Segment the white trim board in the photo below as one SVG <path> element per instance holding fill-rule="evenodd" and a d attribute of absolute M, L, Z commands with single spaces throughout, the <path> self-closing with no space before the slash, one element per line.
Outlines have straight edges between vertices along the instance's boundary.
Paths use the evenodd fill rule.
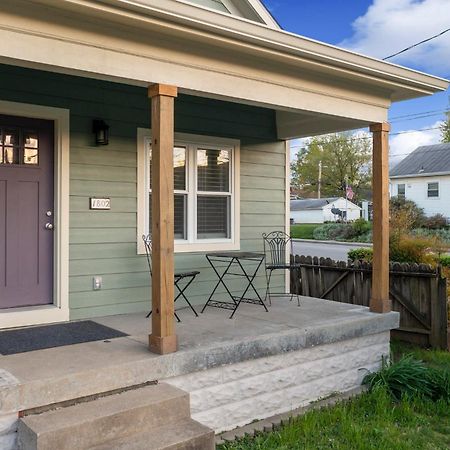
<path fill-rule="evenodd" d="M 55 140 L 54 138 L 55 151 L 54 174 L 54 215 L 55 220 L 54 261 L 54 305 L 44 305 L 33 307 L 26 307 L 0 310 L 0 329 L 65 321 L 69 320 L 69 192 L 70 114 L 69 110 L 65 109 L 5 101 L 0 101 L 0 113 L 10 115 L 50 120 L 54 121 Z"/>
<path fill-rule="evenodd" d="M 285 154 L 286 158 L 285 165 L 285 233 L 290 235 L 290 162 L 291 150 L 290 141 L 285 141 Z M 290 271 L 285 271 L 285 292 L 290 292 Z M 290 263 L 290 255 L 286 255 L 286 263 Z"/>

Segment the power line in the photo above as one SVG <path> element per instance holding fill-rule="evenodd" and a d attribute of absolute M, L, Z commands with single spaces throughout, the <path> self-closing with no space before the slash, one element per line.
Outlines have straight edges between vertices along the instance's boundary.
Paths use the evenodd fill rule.
<path fill-rule="evenodd" d="M 397 119 L 405 118 L 418 115 L 436 113 L 445 113 L 450 110 L 444 109 L 446 110 L 436 110 L 424 111 L 402 115 L 396 116 L 391 117 L 390 120 Z"/>
<path fill-rule="evenodd" d="M 445 109 L 447 110 L 441 110 L 427 111 L 399 116 L 395 116 L 390 118 L 389 121 L 391 123 L 396 122 L 413 120 L 430 117 L 436 116 L 444 114 L 445 115 L 449 113 L 450 109 Z"/>
<path fill-rule="evenodd" d="M 428 128 L 425 128 L 418 130 L 402 131 L 394 133 L 389 133 L 389 136 L 393 136 L 407 134 L 415 133 L 423 131 L 427 131 L 440 129 L 440 127 L 432 127 Z M 360 136 L 358 137 L 352 137 L 347 139 L 348 141 L 367 140 L 371 140 L 373 136 Z M 341 141 L 337 139 L 335 140 L 327 141 L 327 143 L 337 143 Z M 295 146 L 290 147 L 292 148 L 300 148 L 304 146 L 302 145 L 297 145 Z M 309 143 L 308 143 L 304 145 L 309 145 Z"/>
<path fill-rule="evenodd" d="M 394 57 L 405 52 L 422 44 L 430 41 L 436 38 L 441 36 L 449 31 L 450 31 L 450 28 L 447 29 L 429 38 L 425 39 L 410 46 L 400 51 L 386 57 L 382 60 L 386 60 Z"/>

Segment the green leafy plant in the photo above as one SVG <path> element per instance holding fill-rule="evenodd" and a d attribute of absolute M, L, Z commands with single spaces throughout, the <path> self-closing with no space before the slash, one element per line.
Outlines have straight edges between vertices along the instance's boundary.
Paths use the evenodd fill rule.
<path fill-rule="evenodd" d="M 367 375 L 362 382 L 368 386 L 370 390 L 382 389 L 386 389 L 394 400 L 399 401 L 405 396 L 410 397 L 420 396 L 427 397 L 432 397 L 433 392 L 429 382 L 428 369 L 422 361 L 414 359 L 412 355 L 405 355 L 399 361 L 395 362 L 383 360 L 382 367 L 380 371 Z"/>
<path fill-rule="evenodd" d="M 442 255 L 444 256 L 440 256 L 439 261 L 440 264 L 445 267 L 450 267 L 450 256 L 448 255 Z"/>
<path fill-rule="evenodd" d="M 430 386 L 431 392 L 431 399 L 435 401 L 443 400 L 450 403 L 450 370 L 445 370 L 434 368 L 428 368 L 427 377 L 428 382 Z"/>
<path fill-rule="evenodd" d="M 372 262 L 373 256 L 373 250 L 372 248 L 368 248 L 362 247 L 364 248 L 356 248 L 349 251 L 347 255 L 349 260 L 354 261 L 359 261 Z"/>
<path fill-rule="evenodd" d="M 372 228 L 372 224 L 368 221 L 362 218 L 359 218 L 352 223 L 352 226 L 354 230 L 356 235 L 362 235 L 368 233 Z"/>
<path fill-rule="evenodd" d="M 404 263 L 431 264 L 431 265 L 435 264 L 437 258 L 433 251 L 436 246 L 436 242 L 431 238 L 411 236 L 409 235 L 399 236 L 393 235 L 390 240 L 390 260 L 396 262 Z"/>
<path fill-rule="evenodd" d="M 382 367 L 380 371 L 367 375 L 362 382 L 367 385 L 371 391 L 382 389 L 386 390 L 395 401 L 399 401 L 404 397 L 412 398 L 417 397 L 425 398 L 435 401 L 441 401 L 450 402 L 450 370 L 443 368 L 430 367 L 421 360 L 417 359 L 411 354 L 403 355 L 398 361 L 394 362 L 392 358 L 389 361 L 383 360 Z"/>

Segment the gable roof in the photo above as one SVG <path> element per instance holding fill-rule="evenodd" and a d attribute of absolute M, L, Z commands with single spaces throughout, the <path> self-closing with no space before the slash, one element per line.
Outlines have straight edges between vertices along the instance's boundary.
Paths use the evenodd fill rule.
<path fill-rule="evenodd" d="M 420 176 L 427 176 L 441 174 L 450 174 L 450 143 L 442 144 L 423 146 L 419 147 L 400 162 L 390 171 L 390 177 L 394 178 Z"/>
<path fill-rule="evenodd" d="M 258 0 L 177 0 L 185 2 L 193 3 L 199 6 L 235 16 L 241 17 L 264 24 L 272 28 L 279 29 L 281 28 L 277 21 L 266 7 L 262 1 Z"/>
<path fill-rule="evenodd" d="M 312 199 L 290 200 L 290 207 L 291 211 L 314 210 L 321 209 L 325 206 L 339 199 L 339 197 L 334 197 L 330 198 Z"/>

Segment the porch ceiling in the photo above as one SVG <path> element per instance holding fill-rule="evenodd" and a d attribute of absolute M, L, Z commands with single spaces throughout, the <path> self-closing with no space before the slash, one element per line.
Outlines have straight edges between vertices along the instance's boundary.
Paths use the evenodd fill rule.
<path fill-rule="evenodd" d="M 207 97 L 268 107 L 277 111 L 279 137 L 283 139 L 354 128 L 386 120 L 390 102 L 431 94 L 448 88 L 447 81 L 320 43 L 240 18 L 218 13 L 173 0 L 149 0 L 132 2 L 123 0 L 3 0 L 0 15 L 0 62 L 34 68 L 143 86 L 153 83 L 173 84 L 182 92 Z"/>

